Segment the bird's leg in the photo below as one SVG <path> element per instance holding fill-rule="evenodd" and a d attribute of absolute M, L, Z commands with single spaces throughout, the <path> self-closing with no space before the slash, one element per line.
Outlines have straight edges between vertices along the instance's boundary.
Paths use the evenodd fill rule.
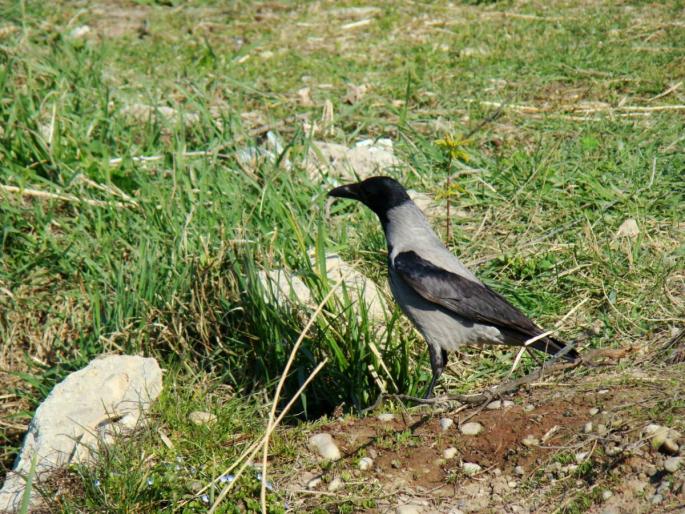
<path fill-rule="evenodd" d="M 423 398 L 428 400 L 432 395 L 433 389 L 438 379 L 442 373 L 447 362 L 447 353 L 444 349 L 436 348 L 432 345 L 429 344 L 429 353 L 432 371 L 432 378 L 429 386 Z"/>

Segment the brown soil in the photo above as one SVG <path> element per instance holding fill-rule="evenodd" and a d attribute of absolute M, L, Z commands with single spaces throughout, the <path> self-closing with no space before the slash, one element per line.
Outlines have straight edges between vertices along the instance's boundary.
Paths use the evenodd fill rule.
<path fill-rule="evenodd" d="M 587 377 L 559 376 L 555 382 L 539 383 L 510 397 L 516 404 L 508 409 L 488 410 L 481 407 L 441 411 L 433 406 L 397 410 L 392 421 L 380 421 L 376 414 L 361 418 L 349 416 L 338 419 L 319 429 L 331 434 L 344 456 L 330 467 L 317 465 L 317 457 L 312 453 L 291 496 L 300 511 L 323 506 L 331 513 L 350 508 L 357 512 L 394 512 L 398 505 L 417 504 L 423 513 L 447 513 L 456 508 L 464 512 L 570 513 L 575 512 L 612 513 L 685 512 L 685 469 L 671 474 L 664 470 L 665 460 L 670 456 L 652 448 L 643 430 L 648 423 L 660 423 L 682 432 L 685 405 L 679 400 L 682 367 L 618 370 L 612 367 L 600 368 Z M 477 421 L 483 425 L 484 431 L 476 436 L 464 436 L 458 429 L 465 421 Z M 328 492 L 325 485 L 336 477 L 343 477 L 346 486 L 334 493 Z M 476 463 L 483 469 L 470 478 L 462 472 L 462 462 Z M 360 471 L 357 464 L 362 455 L 374 460 L 372 469 Z M 319 475 L 324 481 L 310 491 L 306 490 L 307 481 Z M 444 432 L 439 428 L 442 417 L 454 419 L 454 425 Z M 528 447 L 521 443 L 529 435 L 540 440 L 540 445 Z M 457 450 L 456 456 L 448 461 L 443 456 L 444 450 L 451 447 Z M 284 489 L 294 482 L 292 474 L 283 480 Z M 593 423 L 590 432 L 585 429 L 587 423 Z M 658 493 L 663 499 L 653 504 Z"/>

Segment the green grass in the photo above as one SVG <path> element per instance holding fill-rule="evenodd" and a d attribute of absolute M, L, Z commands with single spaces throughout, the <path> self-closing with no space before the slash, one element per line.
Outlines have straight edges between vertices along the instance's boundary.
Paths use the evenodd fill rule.
<path fill-rule="evenodd" d="M 589 298 L 561 333 L 571 340 L 597 322 L 601 333 L 585 344 L 597 347 L 648 344 L 682 322 L 684 150 L 682 109 L 627 116 L 620 106 L 647 107 L 684 104 L 682 89 L 654 98 L 684 78 L 685 33 L 669 22 L 683 7 L 678 3 L 585 6 L 505 3 L 405 6 L 383 3 L 365 28 L 345 30 L 339 27 L 358 18 L 305 4 L 218 3 L 197 1 L 174 7 L 161 2 L 116 3 L 98 14 L 67 1 L 54 7 L 32 1 L 0 6 L 4 27 L 15 27 L 0 42 L 0 183 L 106 202 L 98 206 L 0 192 L 0 382 L 20 400 L 6 420 L 21 425 L 55 382 L 106 350 L 155 355 L 172 371 L 155 416 L 183 440 L 197 436 L 182 407 L 198 402 L 196 375 L 232 387 L 236 394 L 216 412 L 222 420 L 214 441 L 205 433 L 194 450 L 178 445 L 207 481 L 235 456 L 217 441 L 238 430 L 255 436 L 263 426 L 264 391 L 271 391 L 308 314 L 302 310 L 277 308 L 265 300 L 256 276 L 260 269 L 288 268 L 300 274 L 320 301 L 330 286 L 308 259 L 308 251 L 337 251 L 378 282 L 384 284 L 384 241 L 373 215 L 355 206 L 333 204 L 327 217 L 325 194 L 335 180 L 309 176 L 301 164 L 310 142 L 301 120 L 319 120 L 324 99 L 333 101 L 337 142 L 350 143 L 365 137 L 391 137 L 403 164 L 393 173 L 412 188 L 445 197 L 444 160 L 434 141 L 445 134 L 437 119 L 458 136 L 467 132 L 495 109 L 485 102 L 510 102 L 502 116 L 476 133 L 466 145 L 467 165 L 455 165 L 451 247 L 487 281 L 547 327 L 585 298 Z M 312 419 L 341 405 L 347 410 L 368 406 L 379 392 L 368 366 L 380 367 L 367 343 L 376 342 L 400 392 L 419 393 L 430 378 L 424 346 L 400 316 L 379 329 L 345 299 L 331 301 L 305 341 L 286 386 L 287 399 L 323 357 L 331 360 L 296 407 L 298 417 Z M 79 470 L 85 484 L 100 479 L 107 496 L 88 485 L 81 497 L 66 499 L 65 508 L 153 511 L 172 506 L 192 490 L 163 466 L 171 460 L 150 428 L 132 447 L 105 456 L 103 469 Z M 509 350 L 464 351 L 443 382 L 452 390 L 470 390 L 503 377 L 514 360 Z M 253 166 L 238 162 L 236 151 L 263 143 L 249 131 L 271 123 L 287 147 L 276 163 L 262 158 Z M 3 469 L 7 469 L 18 446 L 20 431 L 0 427 Z M 170 118 L 155 110 L 135 120 L 127 111 L 135 103 L 176 109 Z M 369 92 L 353 106 L 343 102 L 348 84 L 368 84 Z M 626 218 L 635 218 L 641 231 L 633 240 L 613 236 Z M 155 458 L 154 468 L 127 472 L 142 450 Z M 300 106 L 296 91 L 309 85 L 315 106 Z M 609 109 L 595 113 L 573 112 L 589 102 L 605 102 Z M 70 30 L 86 23 L 93 29 L 86 39 L 71 39 Z M 159 485 L 149 490 L 142 484 L 153 474 Z M 161 156 L 156 162 L 138 163 L 139 156 Z M 117 208 L 125 194 L 136 204 Z M 104 471 L 121 480 L 96 478 Z"/>

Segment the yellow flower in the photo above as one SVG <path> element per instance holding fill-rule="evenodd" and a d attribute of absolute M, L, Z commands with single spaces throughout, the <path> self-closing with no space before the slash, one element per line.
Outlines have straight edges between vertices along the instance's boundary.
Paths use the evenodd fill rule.
<path fill-rule="evenodd" d="M 468 161 L 469 157 L 463 147 L 469 143 L 469 141 L 455 138 L 450 134 L 445 134 L 445 136 L 441 139 L 436 140 L 435 143 L 438 147 L 442 148 L 448 152 L 450 159 L 458 159 L 464 161 Z"/>

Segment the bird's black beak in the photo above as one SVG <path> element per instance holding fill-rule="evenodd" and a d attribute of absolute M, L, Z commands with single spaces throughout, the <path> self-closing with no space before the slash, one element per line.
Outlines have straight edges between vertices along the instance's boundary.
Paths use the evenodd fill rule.
<path fill-rule="evenodd" d="M 345 185 L 332 189 L 334 190 L 329 191 L 328 196 L 342 198 L 346 198 L 356 200 L 360 200 L 358 189 L 359 189 L 358 184 L 348 184 L 350 185 Z"/>

